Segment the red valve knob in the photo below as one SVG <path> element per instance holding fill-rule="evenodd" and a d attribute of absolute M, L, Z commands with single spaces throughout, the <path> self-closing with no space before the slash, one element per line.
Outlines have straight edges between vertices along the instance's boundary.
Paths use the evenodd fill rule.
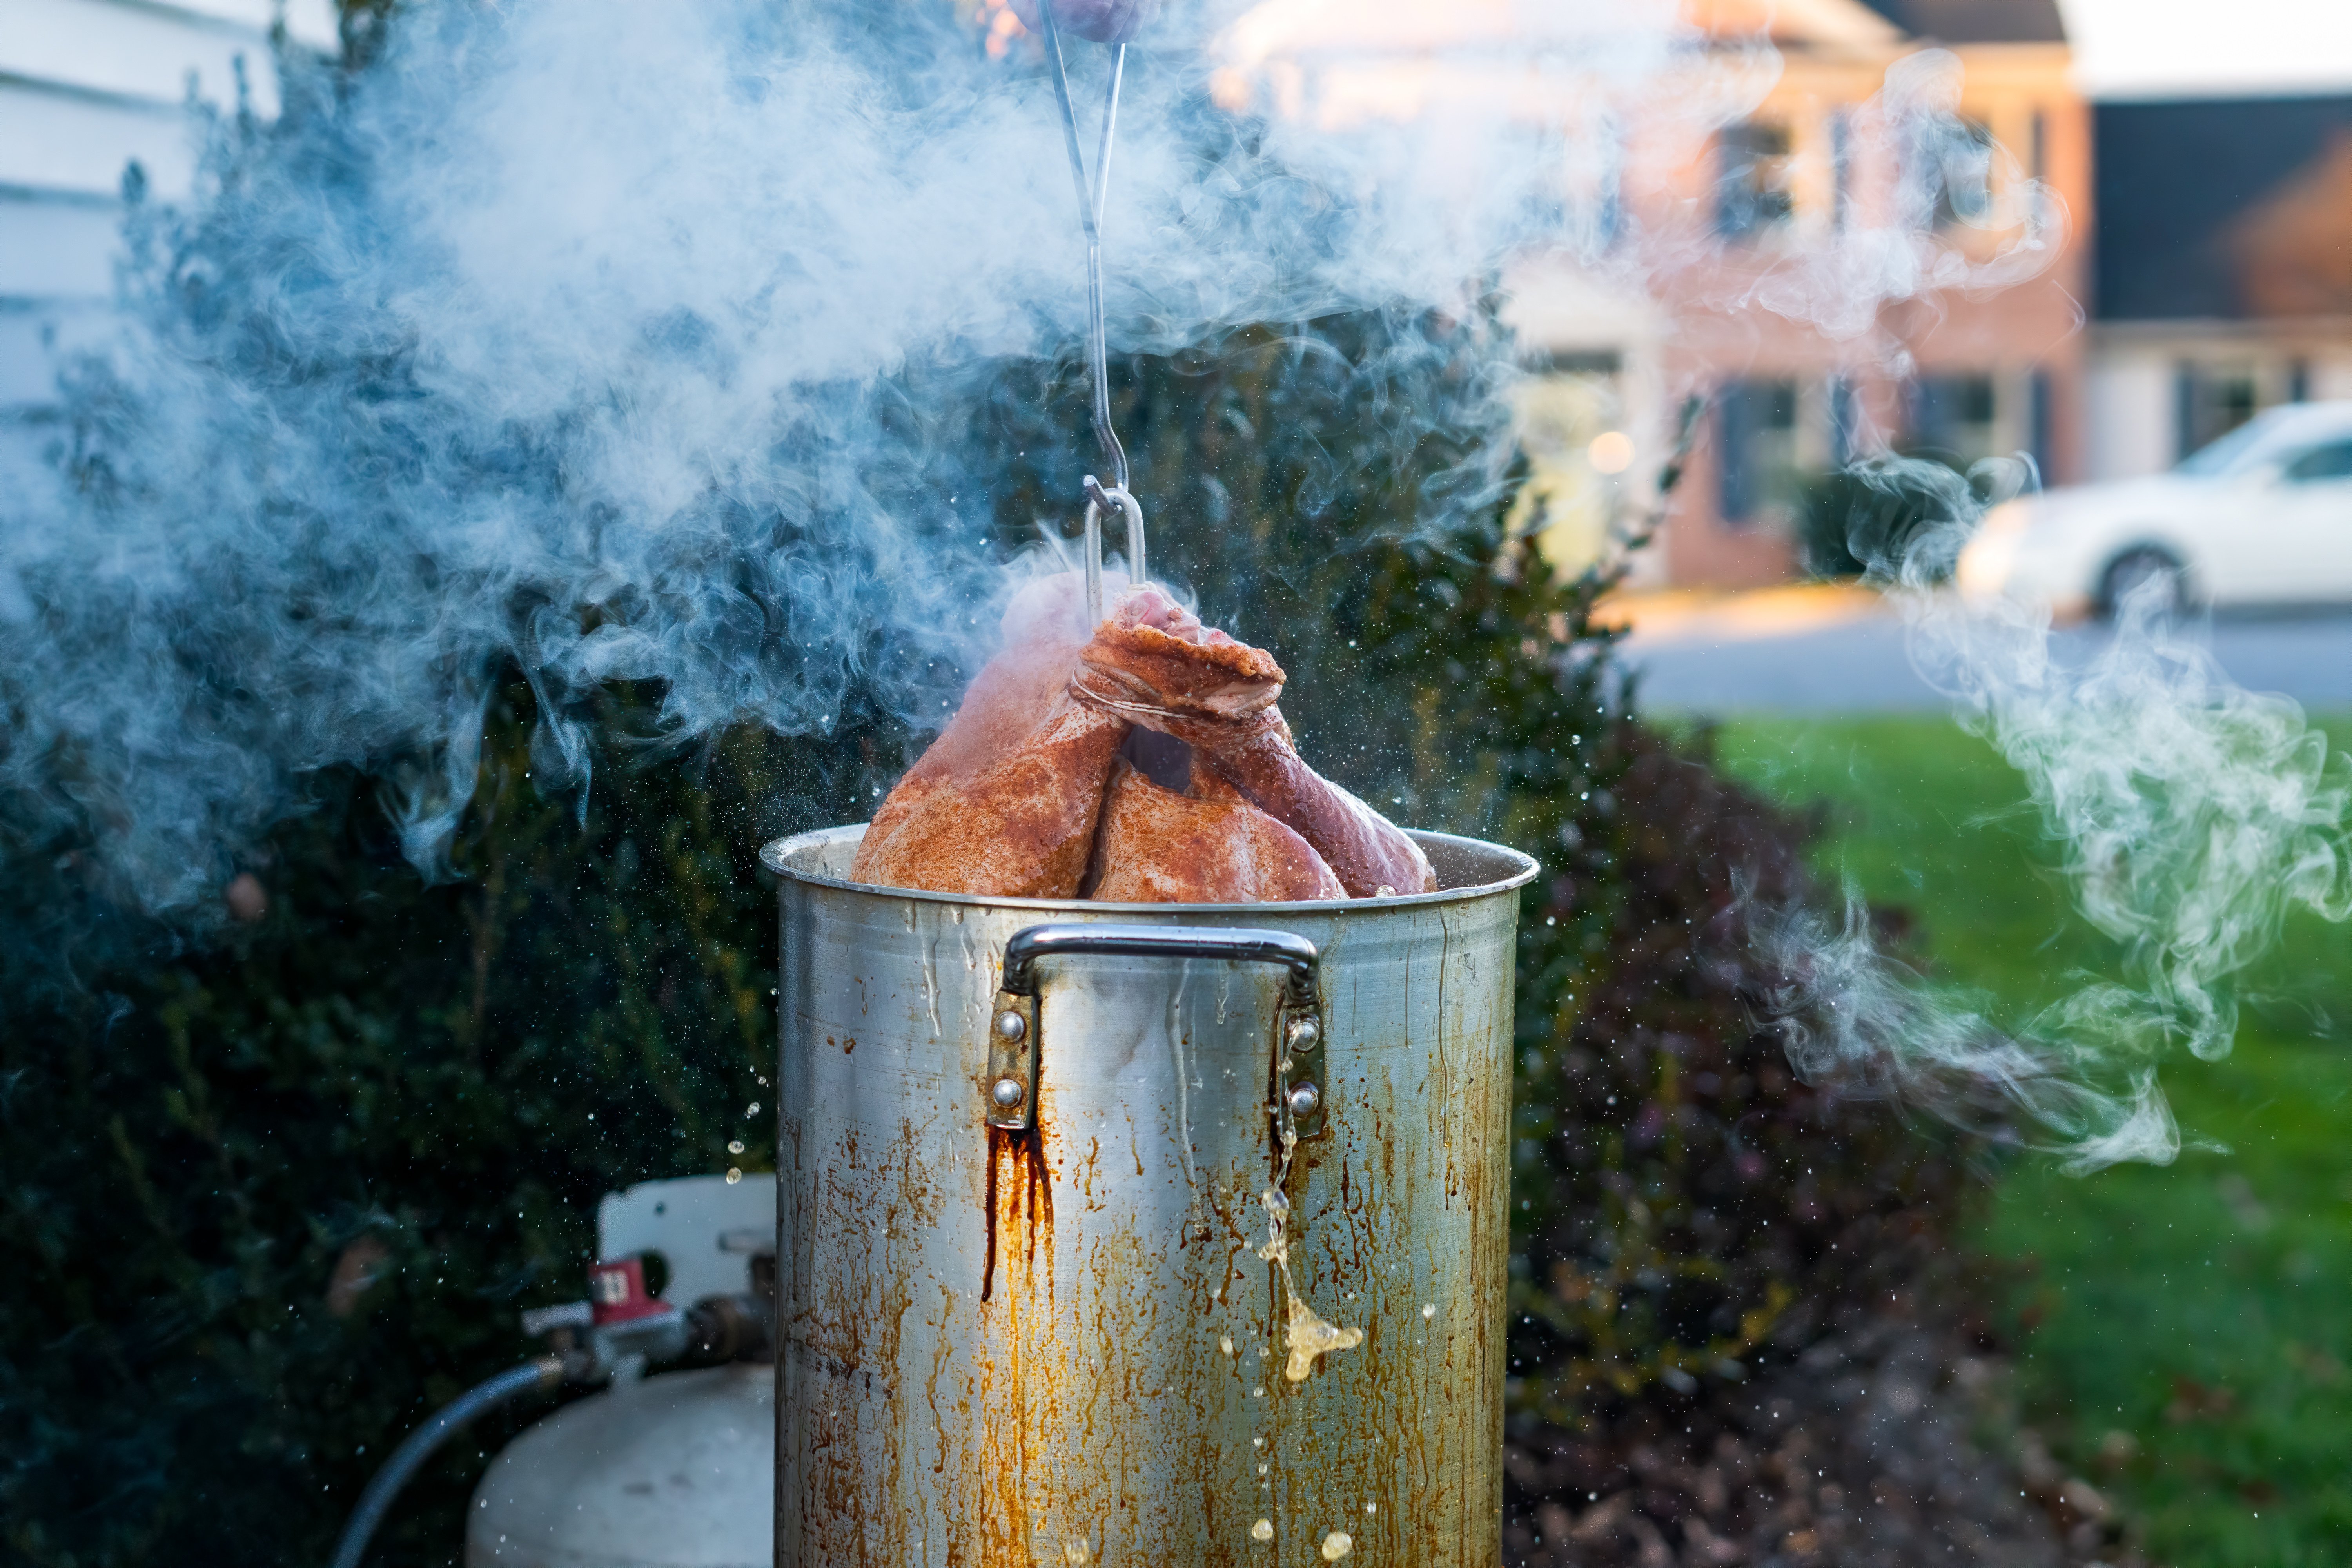
<path fill-rule="evenodd" d="M 646 1288 L 641 1258 L 634 1256 L 593 1265 L 590 1273 L 590 1301 L 593 1322 L 600 1327 L 659 1314 L 668 1310 L 666 1304 L 652 1296 Z"/>

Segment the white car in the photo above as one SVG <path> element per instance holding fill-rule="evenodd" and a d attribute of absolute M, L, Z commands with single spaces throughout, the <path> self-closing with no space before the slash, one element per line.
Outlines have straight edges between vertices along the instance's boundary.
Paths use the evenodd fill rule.
<path fill-rule="evenodd" d="M 1993 508 L 1958 561 L 1958 585 L 1969 597 L 2010 596 L 2046 602 L 2061 616 L 2088 611 L 2109 615 L 2139 584 L 2156 580 L 2179 610 L 2194 605 L 2241 605 L 2352 601 L 2352 401 L 2274 407 L 2192 455 L 2169 472 L 2142 479 L 2069 488 L 2021 498 Z"/>

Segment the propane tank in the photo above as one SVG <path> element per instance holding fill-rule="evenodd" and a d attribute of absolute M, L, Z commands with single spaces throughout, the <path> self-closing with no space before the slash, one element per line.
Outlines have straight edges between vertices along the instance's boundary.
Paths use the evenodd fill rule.
<path fill-rule="evenodd" d="M 647 1374 L 645 1354 L 627 1354 L 612 1366 L 609 1387 L 561 1408 L 517 1437 L 499 1455 L 478 1485 L 468 1510 L 465 1559 L 469 1568 L 764 1568 L 772 1563 L 774 1459 L 773 1367 L 766 1359 Z M 683 1306 L 699 1302 L 692 1320 L 707 1360 L 725 1352 L 730 1320 L 717 1306 L 742 1295 L 772 1299 L 775 1198 L 773 1182 L 705 1177 L 643 1184 L 606 1196 L 599 1210 L 599 1257 L 590 1301 L 527 1314 L 530 1331 L 563 1333 L 575 1329 L 621 1330 L 677 1317 Z M 645 1292 L 641 1259 L 659 1253 L 670 1275 L 658 1297 Z M 765 1348 L 764 1325 L 744 1324 L 745 1344 Z M 627 1334 L 608 1332 L 592 1339 L 628 1344 Z"/>

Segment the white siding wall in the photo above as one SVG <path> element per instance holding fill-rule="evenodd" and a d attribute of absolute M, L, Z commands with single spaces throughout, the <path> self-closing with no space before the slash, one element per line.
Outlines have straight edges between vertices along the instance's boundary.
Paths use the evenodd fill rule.
<path fill-rule="evenodd" d="M 2352 400 L 2352 348 L 2339 348 L 2328 354 L 2315 358 L 2310 364 L 2310 395 L 2314 400 Z"/>
<path fill-rule="evenodd" d="M 2166 469 L 2179 458 L 2179 376 L 2184 366 L 2210 375 L 2252 376 L 2257 407 L 2268 408 L 2294 398 L 2298 385 L 2309 400 L 2352 400 L 2352 346 L 2341 323 L 2224 323 L 2185 322 L 2177 324 L 2133 323 L 2109 327 L 2093 343 L 2087 388 L 2092 481 L 2136 478 Z"/>
<path fill-rule="evenodd" d="M 193 153 L 183 113 L 176 108 L 134 100 L 71 96 L 17 79 L 0 79 L 0 184 L 32 191 L 68 191 L 107 197 L 118 189 L 126 163 L 137 158 L 155 188 L 174 195 L 185 192 L 192 170 Z"/>
<path fill-rule="evenodd" d="M 2175 459 L 2176 424 L 2173 362 L 2164 353 L 2136 349 L 2108 348 L 2094 351 L 2086 380 L 2089 448 L 2087 479 L 2095 482 L 2140 477 L 2166 469 Z"/>
<path fill-rule="evenodd" d="M 58 202 L 0 204 L 0 295 L 33 302 L 61 301 L 104 290 L 111 279 L 110 264 L 115 254 L 119 216 L 110 204 Z"/>
<path fill-rule="evenodd" d="M 337 44 L 334 0 L 0 0 L 0 410 L 38 403 L 52 384 L 49 342 L 88 329 L 111 289 L 124 167 L 137 159 L 156 195 L 168 201 L 188 193 L 194 165 L 185 104 L 191 94 L 224 108 L 236 102 L 237 66 L 243 64 L 250 103 L 267 116 L 278 105 L 268 34 L 281 7 L 289 35 L 304 45 L 331 52 Z"/>

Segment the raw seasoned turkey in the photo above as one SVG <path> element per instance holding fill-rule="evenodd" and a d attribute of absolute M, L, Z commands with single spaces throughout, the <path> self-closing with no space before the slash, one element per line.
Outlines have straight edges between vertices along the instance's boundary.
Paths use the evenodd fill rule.
<path fill-rule="evenodd" d="M 979 672 L 947 728 L 889 794 L 869 826 L 853 866 L 854 879 L 880 885 L 994 896 L 1075 898 L 1089 866 L 1109 769 L 1131 727 L 1123 720 L 1076 705 L 1066 693 L 1083 647 L 1083 582 L 1073 573 L 1035 581 L 1014 598 L 1004 617 L 1005 647 Z"/>
<path fill-rule="evenodd" d="M 1345 898 L 1347 892 L 1324 860 L 1304 838 L 1227 788 L 1199 797 L 1162 788 L 1123 760 L 1114 767 L 1106 805 L 1097 877 L 1087 896 L 1112 902 L 1278 902 Z"/>
<path fill-rule="evenodd" d="M 1150 659 L 1107 657 L 1100 635 L 1084 652 L 1070 690 L 1078 700 L 1106 712 L 1122 713 L 1140 724 L 1185 742 L 1194 754 L 1196 777 L 1204 768 L 1316 848 L 1350 897 L 1360 898 L 1434 890 L 1435 880 L 1426 858 L 1412 839 L 1358 797 L 1324 779 L 1297 755 L 1289 729 L 1273 700 L 1284 678 L 1276 666 L 1273 688 L 1262 703 L 1252 705 L 1224 697 L 1209 705 L 1188 701 L 1184 695 L 1149 684 L 1159 667 Z"/>
<path fill-rule="evenodd" d="M 1272 902 L 1424 891 L 1435 885 L 1417 845 L 1358 798 L 1318 777 L 1297 755 L 1276 704 L 1285 676 L 1271 656 L 1207 626 L 1153 585 L 1118 592 L 1104 621 L 1084 637 L 1079 577 L 1066 574 L 1033 583 L 1007 609 L 1004 649 L 980 672 L 952 721 L 886 799 L 860 846 L 852 876 L 882 885 L 984 895 L 1173 902 Z"/>

